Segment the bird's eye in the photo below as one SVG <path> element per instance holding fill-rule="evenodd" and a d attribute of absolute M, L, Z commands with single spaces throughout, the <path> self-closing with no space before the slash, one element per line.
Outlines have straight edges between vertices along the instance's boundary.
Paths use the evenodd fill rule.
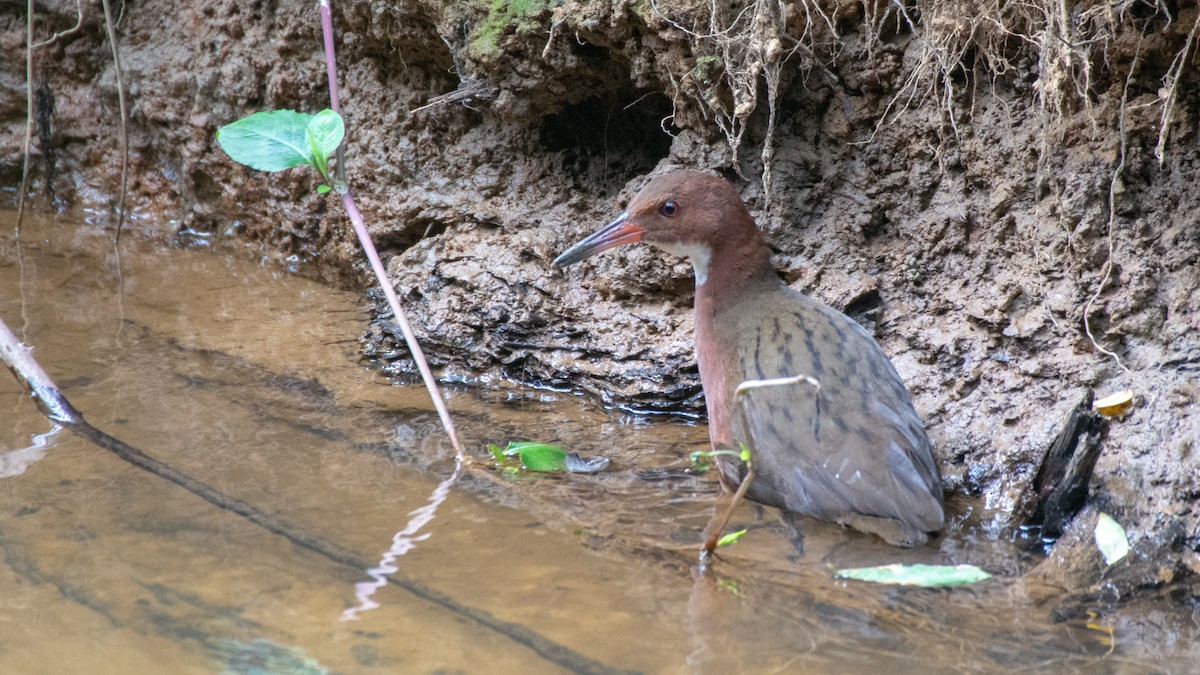
<path fill-rule="evenodd" d="M 663 203 L 660 208 L 660 214 L 666 217 L 670 218 L 678 215 L 680 208 L 676 202 L 670 200 Z"/>

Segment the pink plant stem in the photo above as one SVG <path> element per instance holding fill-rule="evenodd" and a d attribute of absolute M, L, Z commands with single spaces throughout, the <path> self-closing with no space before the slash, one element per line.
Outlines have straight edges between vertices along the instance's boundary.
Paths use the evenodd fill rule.
<path fill-rule="evenodd" d="M 324 48 L 331 104 L 331 109 L 340 114 L 340 106 L 337 87 L 334 36 L 330 4 L 329 0 L 319 0 L 319 7 L 322 27 Z"/>
<path fill-rule="evenodd" d="M 370 265 L 378 280 L 404 336 L 406 342 L 423 378 L 442 423 L 460 461 L 465 458 L 465 453 L 457 437 L 455 429 L 437 384 L 421 348 L 401 307 L 393 286 L 388 279 L 386 271 L 351 194 L 348 189 L 342 196 L 342 202 L 366 255 Z"/>
<path fill-rule="evenodd" d="M 341 194 L 342 202 L 371 267 L 382 288 L 415 362 L 421 374 L 443 426 L 455 450 L 457 461 L 462 462 L 468 458 L 458 438 L 452 421 L 439 388 L 421 348 L 401 307 L 397 296 L 347 184 L 337 189 Z M 339 112 L 337 93 L 332 19 L 329 0 L 319 0 L 332 111 Z"/>

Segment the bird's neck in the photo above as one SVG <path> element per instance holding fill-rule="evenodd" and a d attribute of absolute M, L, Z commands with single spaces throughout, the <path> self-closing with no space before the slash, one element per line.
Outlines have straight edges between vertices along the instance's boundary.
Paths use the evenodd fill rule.
<path fill-rule="evenodd" d="M 717 310 L 748 292 L 757 292 L 781 283 L 770 260 L 769 251 L 755 229 L 754 236 L 731 242 L 725 242 L 716 247 L 703 249 L 699 254 L 693 253 L 691 257 L 696 274 L 696 295 L 698 309 L 702 298 Z"/>
<path fill-rule="evenodd" d="M 736 351 L 731 342 L 738 327 L 718 325 L 722 311 L 747 301 L 747 294 L 768 293 L 783 285 L 770 262 L 769 253 L 759 236 L 743 239 L 741 245 L 728 245 L 711 252 L 707 259 L 707 268 L 702 270 L 696 256 L 691 256 L 697 272 L 695 303 L 695 324 L 696 354 L 705 395 L 711 438 L 714 447 L 732 447 L 732 438 L 729 382 L 735 370 Z"/>

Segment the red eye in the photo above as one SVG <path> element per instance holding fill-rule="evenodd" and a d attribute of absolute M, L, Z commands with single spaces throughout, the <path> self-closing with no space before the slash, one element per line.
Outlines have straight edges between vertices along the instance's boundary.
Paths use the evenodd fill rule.
<path fill-rule="evenodd" d="M 660 208 L 660 214 L 669 218 L 674 217 L 679 214 L 680 208 L 676 202 L 670 200 L 663 203 Z"/>

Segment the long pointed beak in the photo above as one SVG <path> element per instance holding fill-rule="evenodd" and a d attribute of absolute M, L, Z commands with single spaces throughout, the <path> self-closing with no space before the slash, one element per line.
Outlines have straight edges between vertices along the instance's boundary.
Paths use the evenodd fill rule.
<path fill-rule="evenodd" d="M 552 264 L 556 267 L 563 268 L 605 250 L 628 243 L 640 241 L 645 230 L 629 220 L 628 212 L 624 212 L 607 225 L 569 248 L 556 258 Z"/>

